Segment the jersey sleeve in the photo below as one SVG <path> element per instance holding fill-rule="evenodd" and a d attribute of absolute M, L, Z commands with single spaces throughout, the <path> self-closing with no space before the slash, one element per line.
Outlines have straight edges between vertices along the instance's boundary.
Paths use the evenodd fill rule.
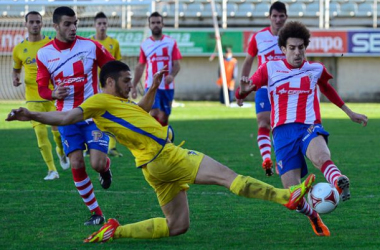
<path fill-rule="evenodd" d="M 325 67 L 323 67 L 323 70 L 321 76 L 318 81 L 317 83 L 320 88 L 320 90 L 330 101 L 336 105 L 336 106 L 341 107 L 344 105 L 344 102 L 333 87 L 328 83 L 329 80 L 333 78 L 327 71 Z"/>
<path fill-rule="evenodd" d="M 98 65 L 100 68 L 105 64 L 110 61 L 115 60 L 115 58 L 109 53 L 105 47 L 98 42 L 96 41 L 92 41 L 95 43 L 96 49 L 96 58 Z"/>
<path fill-rule="evenodd" d="M 263 86 L 267 85 L 268 81 L 268 72 L 267 63 L 263 63 L 252 76 L 251 78 L 252 84 L 256 86 L 255 89 L 255 91 Z"/>
<path fill-rule="evenodd" d="M 249 43 L 247 52 L 250 56 L 254 57 L 256 56 L 258 52 L 256 39 L 256 35 L 257 33 L 253 35 Z"/>
<path fill-rule="evenodd" d="M 22 68 L 22 62 L 18 56 L 18 47 L 15 47 L 13 50 L 12 57 L 13 55 L 13 68 L 17 70 Z"/>
<path fill-rule="evenodd" d="M 121 52 L 120 48 L 119 43 L 116 39 L 115 42 L 115 58 L 116 60 L 120 60 L 122 59 Z"/>
<path fill-rule="evenodd" d="M 140 46 L 140 50 L 139 63 L 144 64 L 148 63 L 147 62 L 147 60 L 144 52 L 142 48 Z"/>
<path fill-rule="evenodd" d="M 179 49 L 178 48 L 177 44 L 175 41 L 174 44 L 172 54 L 172 60 L 179 60 L 183 57 L 182 56 Z"/>
<path fill-rule="evenodd" d="M 105 109 L 107 101 L 106 100 L 103 96 L 102 94 L 98 94 L 89 98 L 80 105 L 78 106 L 83 112 L 84 119 L 94 118 L 98 116 L 100 116 L 105 113 Z"/>
<path fill-rule="evenodd" d="M 39 95 L 43 98 L 47 100 L 52 100 L 52 90 L 49 89 L 50 78 L 50 74 L 48 70 L 44 64 L 39 60 L 38 53 L 37 54 L 36 58 L 37 66 L 37 75 L 36 80 L 38 85 L 38 89 Z"/>

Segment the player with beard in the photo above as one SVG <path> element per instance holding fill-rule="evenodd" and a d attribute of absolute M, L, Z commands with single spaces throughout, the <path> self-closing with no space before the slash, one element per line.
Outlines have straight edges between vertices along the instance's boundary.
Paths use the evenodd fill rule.
<path fill-rule="evenodd" d="M 37 80 L 39 87 L 39 92 L 42 97 L 49 100 L 56 100 L 57 110 L 61 112 L 74 109 L 80 105 L 88 98 L 99 92 L 98 79 L 98 68 L 104 65 L 105 63 L 114 59 L 110 53 L 99 43 L 76 35 L 78 20 L 74 11 L 68 7 L 60 7 L 54 10 L 53 17 L 53 26 L 56 31 L 56 38 L 38 51 L 37 58 L 38 69 L 37 76 Z M 85 169 L 85 164 L 82 151 L 87 147 L 90 151 L 90 161 L 92 168 L 99 172 L 99 179 L 102 187 L 106 189 L 110 187 L 112 181 L 112 177 L 110 169 L 110 160 L 107 156 L 108 146 L 108 136 L 102 133 L 91 119 L 67 126 L 59 126 L 59 131 L 62 137 L 65 154 L 69 157 L 72 168 L 72 172 L 75 185 L 84 202 L 92 214 L 89 220 L 85 222 L 85 225 L 96 225 L 103 224 L 105 219 L 96 199 L 91 181 Z M 50 82 L 55 86 L 53 91 L 48 88 Z"/>
<path fill-rule="evenodd" d="M 155 99 L 155 95 L 163 77 L 167 72 L 165 67 L 153 76 L 153 81 L 151 86 L 139 103 L 135 103 L 128 99 L 132 79 L 129 67 L 120 61 L 112 61 L 101 67 L 100 80 L 104 92 L 93 96 L 76 108 L 65 112 L 53 112 L 47 113 L 30 112 L 24 108 L 12 110 L 7 119 L 8 121 L 17 120 L 23 121 L 34 120 L 49 124 L 62 125 L 72 124 L 92 117 L 101 130 L 114 134 L 120 143 L 128 148 L 135 158 L 136 167 L 140 167 L 147 182 L 154 188 L 161 208 L 165 217 L 157 217 L 133 223 L 122 225 L 115 219 L 110 219 L 104 226 L 87 238 L 84 242 L 105 242 L 113 239 L 124 238 L 150 239 L 176 236 L 186 233 L 190 225 L 190 214 L 187 193 L 190 184 L 216 185 L 224 187 L 236 195 L 244 197 L 265 200 L 280 204 L 292 210 L 296 208 L 299 203 L 307 193 L 315 179 L 315 175 L 310 175 L 303 183 L 286 189 L 279 189 L 251 177 L 237 174 L 233 170 L 202 153 L 177 146 L 170 141 L 169 136 L 168 126 L 163 126 L 152 117 L 149 112 Z"/>
<path fill-rule="evenodd" d="M 180 65 L 179 61 L 182 57 L 175 40 L 163 34 L 162 31 L 164 25 L 163 18 L 158 12 L 154 12 L 148 17 L 149 27 L 151 30 L 152 36 L 148 38 L 141 44 L 139 62 L 135 69 L 132 90 L 132 98 L 136 98 L 137 94 L 136 87 L 143 74 L 146 63 L 147 65 L 145 80 L 145 92 L 147 92 L 152 84 L 154 74 L 160 70 L 165 66 L 167 66 L 168 72 L 164 76 L 157 92 L 153 106 L 150 113 L 154 118 L 164 126 L 168 125 L 169 121 L 169 116 L 171 112 L 172 104 L 174 97 L 174 79 L 180 69 Z"/>

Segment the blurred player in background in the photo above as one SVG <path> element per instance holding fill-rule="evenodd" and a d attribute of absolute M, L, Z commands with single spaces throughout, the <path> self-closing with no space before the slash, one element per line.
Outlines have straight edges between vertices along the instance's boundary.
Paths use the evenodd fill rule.
<path fill-rule="evenodd" d="M 182 57 L 175 40 L 163 34 L 162 31 L 164 25 L 163 18 L 158 12 L 154 12 L 148 17 L 149 27 L 152 33 L 152 36 L 146 39 L 141 45 L 139 62 L 135 69 L 132 90 L 132 98 L 137 98 L 137 92 L 136 87 L 142 76 L 146 63 L 147 65 L 145 83 L 145 91 L 147 92 L 152 84 L 154 74 L 160 70 L 165 66 L 167 66 L 168 71 L 163 78 L 156 95 L 154 104 L 150 113 L 154 118 L 164 126 L 168 125 L 169 121 L 169 116 L 171 112 L 172 104 L 174 97 L 174 79 L 180 69 L 180 65 L 179 61 Z"/>
<path fill-rule="evenodd" d="M 131 151 L 135 158 L 136 166 L 141 168 L 146 180 L 154 189 L 165 218 L 159 217 L 124 225 L 120 225 L 117 220 L 111 219 L 99 230 L 87 238 L 84 242 L 105 242 L 114 238 L 132 238 L 145 239 L 160 238 L 184 234 L 190 226 L 188 198 L 186 192 L 189 188 L 189 184 L 218 185 L 226 188 L 236 195 L 270 201 L 283 205 L 289 209 L 294 210 L 310 188 L 316 177 L 312 174 L 301 184 L 293 186 L 288 189 L 279 189 L 251 177 L 239 175 L 232 170 L 202 153 L 192 150 L 185 149 L 172 143 L 169 136 L 168 126 L 163 126 L 152 117 L 149 112 L 155 99 L 155 95 L 166 72 L 165 67 L 154 75 L 150 88 L 137 104 L 128 99 L 131 88 L 132 75 L 128 66 L 120 61 L 111 61 L 102 67 L 100 75 L 100 83 L 103 88 L 103 92 L 88 99 L 77 108 L 64 112 L 53 112 L 47 113 L 30 112 L 24 108 L 13 110 L 8 116 L 7 121 L 17 120 L 26 121 L 33 119 L 48 124 L 63 125 L 72 124 L 86 119 L 93 118 L 97 125 L 104 131 L 113 133 L 121 143 Z"/>
<path fill-rule="evenodd" d="M 233 100 L 234 96 L 235 82 L 236 77 L 237 79 L 238 71 L 238 63 L 237 59 L 233 57 L 232 50 L 229 46 L 228 48 L 227 46 L 226 51 L 224 58 L 224 64 L 226 77 L 228 92 L 229 102 L 231 103 Z M 224 97 L 223 84 L 220 67 L 219 67 L 218 72 L 219 79 L 217 80 L 217 84 L 220 88 L 220 101 L 223 105 L 225 102 Z"/>
<path fill-rule="evenodd" d="M 60 7 L 54 10 L 53 17 L 53 26 L 56 31 L 56 38 L 38 51 L 37 56 L 37 62 L 38 66 L 37 79 L 40 94 L 43 98 L 51 100 L 56 100 L 57 111 L 66 111 L 78 107 L 83 101 L 99 92 L 98 75 L 98 68 L 104 65 L 105 63 L 114 59 L 110 53 L 100 44 L 92 40 L 80 37 L 76 35 L 78 20 L 74 11 L 68 7 Z M 108 136 L 104 134 L 98 129 L 93 121 L 91 119 L 67 126 L 60 126 L 59 129 L 63 142 L 65 154 L 69 157 L 72 168 L 72 172 L 75 185 L 84 202 L 92 214 L 89 220 L 85 222 L 85 225 L 96 225 L 103 224 L 105 219 L 96 199 L 94 192 L 92 183 L 85 169 L 85 164 L 82 151 L 87 147 L 90 151 L 90 160 L 92 168 L 99 172 L 99 179 L 102 187 L 107 190 L 110 186 L 112 181 L 112 176 L 110 168 L 111 160 L 107 157 L 108 147 Z M 51 81 L 54 85 L 55 89 L 52 91 L 47 87 Z"/>
<path fill-rule="evenodd" d="M 241 76 L 244 77 L 249 77 L 254 57 L 257 56 L 258 60 L 258 67 L 267 61 L 280 59 L 284 59 L 285 56 L 277 44 L 279 31 L 284 25 L 287 19 L 287 12 L 285 4 L 279 1 L 273 3 L 270 8 L 269 12 L 270 26 L 254 34 L 250 40 L 245 61 L 244 60 Z M 271 108 L 268 96 L 267 88 L 265 86 L 257 91 L 255 95 L 256 112 L 258 127 L 257 141 L 263 161 L 262 166 L 265 171 L 267 176 L 273 175 L 273 164 L 271 158 L 271 144 L 270 133 L 271 129 L 270 122 L 270 114 Z"/>
<path fill-rule="evenodd" d="M 25 25 L 28 31 L 28 37 L 15 47 L 13 51 L 13 60 L 14 62 L 12 76 L 13 80 L 13 84 L 16 88 L 21 85 L 21 70 L 23 66 L 25 69 L 25 79 L 24 79 L 26 90 L 25 96 L 26 100 L 26 105 L 29 110 L 42 112 L 52 111 L 56 110 L 55 106 L 53 101 L 42 99 L 38 92 L 38 86 L 36 81 L 37 71 L 36 56 L 38 50 L 46 44 L 51 41 L 51 38 L 42 35 L 41 30 L 43 25 L 42 18 L 39 12 L 31 11 L 25 16 Z M 47 126 L 38 122 L 32 121 L 32 125 L 35 132 L 39 149 L 44 160 L 48 168 L 48 174 L 43 180 L 51 180 L 58 179 L 59 175 L 55 166 L 52 151 L 52 146 L 48 137 Z M 53 125 L 52 130 L 53 137 L 56 144 L 56 152 L 60 161 L 61 167 L 65 170 L 69 168 L 70 164 L 69 160 L 64 153 L 60 135 L 56 127 Z"/>
<path fill-rule="evenodd" d="M 107 17 L 103 12 L 100 12 L 95 15 L 94 19 L 94 23 L 96 31 L 95 35 L 91 37 L 91 39 L 98 42 L 104 46 L 116 60 L 120 60 L 122 59 L 121 54 L 119 43 L 117 40 L 107 35 L 108 22 L 108 18 Z M 109 136 L 109 142 L 108 155 L 116 157 L 122 157 L 123 155 L 119 152 L 118 151 L 116 147 L 116 141 L 114 137 L 113 136 Z"/>
<path fill-rule="evenodd" d="M 330 150 L 327 145 L 328 133 L 321 124 L 318 89 L 333 103 L 344 111 L 352 121 L 366 125 L 368 120 L 366 116 L 351 111 L 328 82 L 332 78 L 322 63 L 306 61 L 306 49 L 309 44 L 310 33 L 306 26 L 299 22 L 288 22 L 279 32 L 278 44 L 282 51 L 286 55 L 286 59 L 274 61 L 269 61 L 261 65 L 251 78 L 243 77 L 240 86 L 236 92 L 236 97 L 240 106 L 242 101 L 251 91 L 255 91 L 263 86 L 267 86 L 272 107 L 271 112 L 271 123 L 273 130 L 273 137 L 277 166 L 284 188 L 298 184 L 308 171 L 306 163 L 305 156 L 312 162 L 314 166 L 322 172 L 328 182 L 335 186 L 339 193 L 342 200 L 346 202 L 350 197 L 349 187 L 350 183 L 348 177 L 342 174 L 331 158 Z M 304 198 L 296 210 L 308 217 L 316 235 L 321 236 L 330 236 L 330 231 L 322 221 L 317 212 L 313 210 Z"/>

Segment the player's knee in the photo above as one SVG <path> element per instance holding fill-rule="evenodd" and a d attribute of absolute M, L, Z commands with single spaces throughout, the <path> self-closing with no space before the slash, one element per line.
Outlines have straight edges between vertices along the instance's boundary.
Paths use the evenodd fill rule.
<path fill-rule="evenodd" d="M 83 168 L 85 167 L 85 163 L 83 157 L 82 159 L 78 158 L 76 158 L 70 157 L 70 164 L 73 169 L 78 169 Z"/>
<path fill-rule="evenodd" d="M 107 160 L 106 156 L 102 157 L 95 157 L 90 159 L 91 165 L 94 170 L 98 172 L 100 172 L 106 168 Z M 90 155 L 91 157 L 91 154 Z"/>

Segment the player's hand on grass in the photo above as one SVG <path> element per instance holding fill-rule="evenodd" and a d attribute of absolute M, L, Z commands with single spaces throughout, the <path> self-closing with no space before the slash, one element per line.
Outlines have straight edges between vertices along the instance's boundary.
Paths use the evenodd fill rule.
<path fill-rule="evenodd" d="M 65 86 L 62 84 L 60 85 L 58 85 L 52 92 L 52 98 L 54 99 L 58 99 L 60 100 L 65 98 L 69 95 L 70 91 L 70 87 L 69 86 Z"/>
<path fill-rule="evenodd" d="M 244 102 L 243 104 L 244 100 L 245 99 L 236 99 L 236 102 L 238 106 L 243 106 Z"/>
<path fill-rule="evenodd" d="M 6 121 L 12 121 L 16 120 L 23 121 L 30 121 L 31 119 L 31 114 L 29 110 L 25 108 L 21 107 L 18 109 L 12 109 L 10 113 L 8 115 L 6 119 Z"/>
<path fill-rule="evenodd" d="M 153 87 L 154 88 L 158 88 L 162 80 L 164 74 L 167 73 L 168 73 L 167 66 L 164 66 L 161 70 L 154 74 L 153 78 L 153 82 L 151 88 Z"/>

